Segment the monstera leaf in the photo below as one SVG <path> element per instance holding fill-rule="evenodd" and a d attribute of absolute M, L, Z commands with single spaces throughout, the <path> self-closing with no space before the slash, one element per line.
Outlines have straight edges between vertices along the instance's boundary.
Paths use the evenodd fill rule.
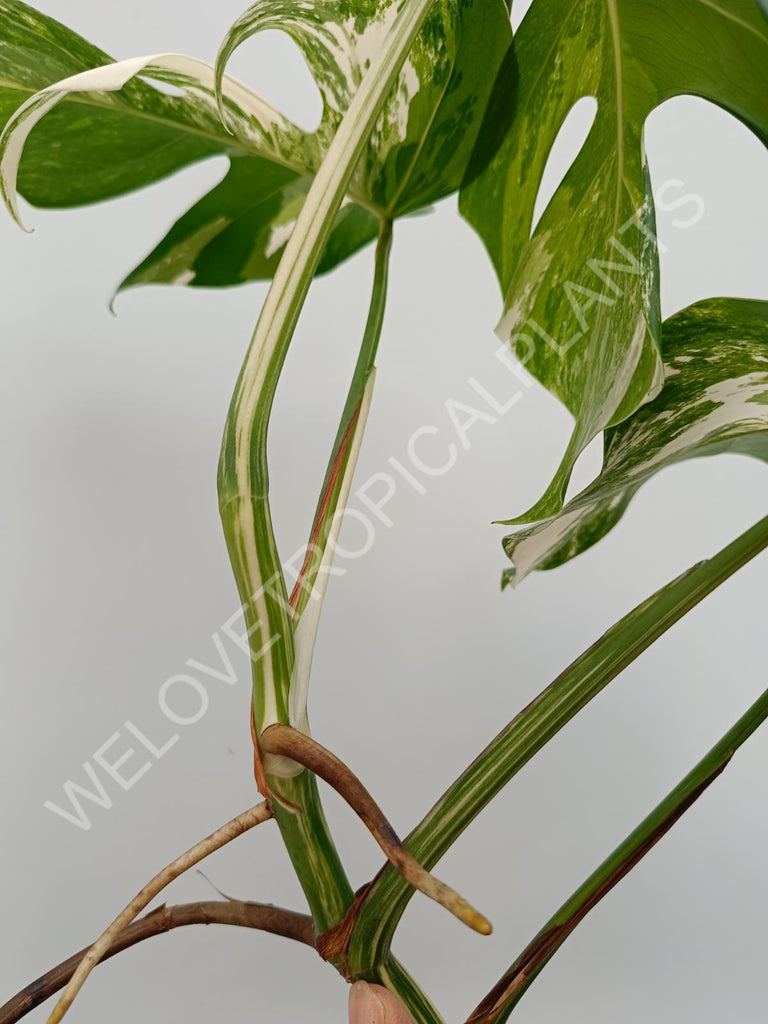
<path fill-rule="evenodd" d="M 299 40 L 325 99 L 324 120 L 316 134 L 303 132 L 240 83 L 189 57 L 167 55 L 109 64 L 109 57 L 63 26 L 15 0 L 0 0 L 0 124 L 8 121 L 1 145 L 3 196 L 14 211 L 16 190 L 37 206 L 72 206 L 108 198 L 151 183 L 182 167 L 215 154 L 229 155 L 232 164 L 226 178 L 180 219 L 150 255 L 128 275 L 121 288 L 146 283 L 225 285 L 272 276 L 313 176 L 374 51 L 398 8 L 394 0 L 258 4 L 228 38 L 230 49 L 258 27 L 282 28 Z M 458 187 L 466 168 L 494 79 L 512 38 L 504 0 L 480 7 L 480 0 L 443 1 L 425 28 L 381 118 L 350 190 L 352 201 L 341 210 L 319 269 L 327 271 L 375 237 L 380 215 L 409 212 Z M 151 85 L 151 79 L 173 86 L 176 96 Z M 216 87 L 221 85 L 221 111 L 217 110 Z M 331 46 L 339 31 L 345 43 Z"/>
<path fill-rule="evenodd" d="M 436 0 L 378 121 L 354 177 L 349 194 L 391 218 L 429 204 L 459 187 L 464 177 L 496 79 L 512 41 L 508 7 L 504 0 Z M 401 4 L 393 0 L 257 0 L 232 27 L 221 49 L 217 63 L 219 75 L 236 48 L 257 32 L 277 28 L 289 34 L 301 50 L 322 95 L 323 113 L 317 135 L 321 148 L 326 149 L 372 58 L 379 50 Z"/>
<path fill-rule="evenodd" d="M 603 0 L 575 4 L 570 0 L 535 0 L 515 39 L 517 88 L 511 128 L 489 165 L 463 191 L 460 208 L 487 245 L 505 297 L 499 332 L 542 383 L 561 399 L 576 418 L 574 434 L 551 486 L 537 505 L 517 521 L 530 521 L 557 513 L 561 509 L 572 466 L 589 441 L 607 426 L 619 422 L 658 393 L 664 379 L 660 343 L 658 266 L 651 187 L 642 147 L 645 119 L 663 100 L 685 93 L 711 100 L 738 117 L 765 141 L 768 137 L 768 26 L 754 0 Z M 597 98 L 597 115 L 586 142 L 531 236 L 534 205 L 550 150 L 571 107 L 585 95 Z"/>
<path fill-rule="evenodd" d="M 205 128 L 190 122 L 185 104 L 144 83 L 134 82 L 121 93 L 103 97 L 84 95 L 54 111 L 30 138 L 19 180 L 20 192 L 34 205 L 46 207 L 68 206 L 100 200 L 146 185 L 189 163 L 231 148 L 233 142 L 213 119 Z M 4 125 L 26 100 L 53 82 L 108 63 L 111 58 L 62 25 L 16 0 L 0 0 L 0 124 Z"/>
<path fill-rule="evenodd" d="M 214 95 L 212 69 L 203 62 L 177 55 L 163 55 L 112 64 L 108 56 L 58 23 L 13 0 L 0 0 L 0 120 L 7 122 L 3 145 L 5 172 L 15 175 L 15 163 L 24 145 L 24 158 L 19 177 L 20 192 L 39 206 L 70 206 L 100 200 L 143 186 L 183 166 L 216 153 L 248 153 L 282 163 L 298 174 L 312 174 L 321 158 L 315 142 L 243 85 L 229 78 L 225 88 L 228 117 L 239 126 L 237 140 L 221 124 Z M 138 76 L 150 76 L 175 88 L 181 95 L 169 95 Z M 31 130 L 45 114 L 49 114 L 32 134 Z"/>
<path fill-rule="evenodd" d="M 202 201 L 203 211 L 229 239 L 237 235 L 237 225 L 251 232 L 250 252 L 237 251 L 221 253 L 214 277 L 203 267 L 199 283 L 227 284 L 270 275 L 283 247 L 291 208 L 295 213 L 297 197 L 304 195 L 321 156 L 316 143 L 249 90 L 229 78 L 225 85 L 227 116 L 239 126 L 237 140 L 222 126 L 213 88 L 213 70 L 203 63 L 175 55 L 109 64 L 111 58 L 63 26 L 14 0 L 0 0 L 0 121 L 9 123 L 2 145 L 4 195 L 13 207 L 19 157 L 18 189 L 34 206 L 65 207 L 106 199 L 147 185 L 175 170 L 215 154 L 229 155 L 234 165 L 224 181 Z M 152 273 L 145 263 L 128 281 L 192 282 L 197 278 L 195 264 L 205 246 L 212 246 L 214 232 L 194 207 L 177 226 L 175 244 L 156 250 Z M 375 218 L 361 210 L 355 219 L 348 210 L 329 244 L 326 268 L 363 246 L 375 230 Z M 142 71 L 177 88 L 183 95 L 170 95 L 137 76 Z M 178 231 L 187 229 L 196 220 L 197 234 L 182 246 Z"/>
<path fill-rule="evenodd" d="M 532 570 L 554 568 L 595 544 L 615 525 L 642 484 L 666 466 L 695 457 L 728 452 L 750 455 L 768 461 L 768 302 L 733 299 L 703 301 L 679 313 L 664 323 L 665 385 L 659 397 L 607 432 L 603 470 L 596 480 L 570 502 L 555 518 L 505 538 L 504 547 L 515 567 L 505 573 L 505 582 L 518 582 Z"/>

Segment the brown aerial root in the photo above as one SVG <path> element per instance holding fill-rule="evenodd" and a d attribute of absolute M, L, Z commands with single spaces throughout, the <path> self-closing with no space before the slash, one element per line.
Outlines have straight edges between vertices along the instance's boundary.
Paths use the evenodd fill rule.
<path fill-rule="evenodd" d="M 125 928 L 101 958 L 105 960 L 147 939 L 184 926 L 213 924 L 239 926 L 264 931 L 297 941 L 315 948 L 312 917 L 266 904 L 229 899 L 225 901 L 209 901 L 171 906 L 161 906 Z M 29 984 L 0 1008 L 0 1024 L 15 1024 L 43 1002 L 66 985 L 90 947 L 86 947 Z"/>
<path fill-rule="evenodd" d="M 66 1013 L 92 970 L 124 930 L 159 893 L 176 878 L 214 852 L 252 828 L 270 818 L 272 813 L 267 802 L 263 802 L 238 816 L 198 843 L 167 866 L 148 883 L 140 891 L 85 954 L 75 970 L 64 991 L 49 1017 L 48 1024 L 58 1024 Z"/>
<path fill-rule="evenodd" d="M 342 761 L 311 738 L 289 726 L 277 724 L 268 727 L 260 736 L 260 745 L 262 752 L 290 757 L 314 773 L 334 788 L 358 815 L 372 834 L 390 862 L 412 886 L 443 906 L 469 927 L 485 936 L 492 932 L 491 923 L 454 890 L 427 872 L 408 851 L 370 794 L 360 781 Z"/>

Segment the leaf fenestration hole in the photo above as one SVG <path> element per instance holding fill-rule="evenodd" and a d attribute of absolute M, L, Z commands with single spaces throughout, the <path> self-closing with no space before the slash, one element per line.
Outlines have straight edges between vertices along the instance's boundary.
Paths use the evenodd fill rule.
<path fill-rule="evenodd" d="M 545 166 L 535 204 L 531 229 L 532 236 L 540 219 L 584 145 L 592 128 L 598 109 L 597 99 L 587 96 L 579 99 L 571 108 L 564 120 L 552 146 Z"/>
<path fill-rule="evenodd" d="M 257 33 L 241 45 L 227 62 L 227 72 L 245 83 L 304 131 L 313 132 L 319 127 L 323 110 L 323 102 L 317 85 L 298 46 L 287 34 L 278 30 L 267 30 Z"/>
<path fill-rule="evenodd" d="M 604 435 L 600 432 L 587 446 L 579 456 L 574 466 L 566 496 L 566 501 L 569 501 L 594 480 L 600 474 L 603 462 L 604 446 Z"/>
<path fill-rule="evenodd" d="M 532 4 L 533 0 L 516 0 L 511 5 L 511 18 L 513 30 L 516 34 L 522 22 Z"/>
<path fill-rule="evenodd" d="M 666 317 L 703 297 L 719 295 L 768 298 L 764 259 L 755 259 L 756 252 L 763 252 L 768 228 L 768 196 L 764 188 L 768 169 L 768 152 L 758 136 L 732 114 L 704 98 L 693 96 L 680 96 L 668 100 L 652 111 L 645 123 L 644 140 L 653 188 L 661 274 L 662 315 Z"/>

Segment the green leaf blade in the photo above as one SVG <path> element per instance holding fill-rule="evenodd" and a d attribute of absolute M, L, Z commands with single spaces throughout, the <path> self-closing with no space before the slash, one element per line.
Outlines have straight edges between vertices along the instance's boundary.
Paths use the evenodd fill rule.
<path fill-rule="evenodd" d="M 185 285 L 195 287 L 221 287 L 272 278 L 310 186 L 311 179 L 265 159 L 252 156 L 233 156 L 225 178 L 183 215 L 155 248 L 123 281 L 117 292 L 145 284 Z M 375 239 L 378 232 L 378 219 L 368 211 L 350 203 L 340 209 L 318 270 L 319 274 L 328 272 Z"/>
<path fill-rule="evenodd" d="M 95 106 L 75 113 L 66 103 L 61 109 L 54 110 L 30 137 L 19 174 L 19 192 L 35 207 L 52 209 L 76 207 L 115 198 L 145 187 L 208 157 L 226 152 L 224 145 L 211 139 L 184 133 L 161 124 L 139 124 L 130 132 L 125 132 L 125 117 L 121 112 Z M 0 121 L 4 112 L 0 106 Z"/>

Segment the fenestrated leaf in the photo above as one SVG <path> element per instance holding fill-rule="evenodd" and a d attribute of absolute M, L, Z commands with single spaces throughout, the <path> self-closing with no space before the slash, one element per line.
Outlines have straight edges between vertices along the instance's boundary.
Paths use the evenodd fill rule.
<path fill-rule="evenodd" d="M 595 544 L 615 525 L 642 484 L 665 467 L 690 458 L 727 452 L 749 455 L 768 461 L 768 302 L 733 299 L 703 301 L 679 313 L 664 323 L 665 385 L 660 395 L 625 421 L 607 431 L 603 472 L 554 518 L 504 538 L 504 549 L 515 565 L 505 573 L 505 582 L 517 583 L 532 570 L 554 568 Z"/>
<path fill-rule="evenodd" d="M 645 119 L 662 101 L 684 93 L 701 96 L 732 112 L 765 141 L 768 137 L 768 94 L 765 71 L 768 61 L 768 26 L 753 0 L 601 0 L 575 4 L 570 0 L 535 0 L 515 39 L 517 91 L 511 127 L 494 159 L 463 192 L 460 208 L 488 247 L 506 300 L 499 334 L 515 348 L 530 370 L 575 414 L 575 430 L 558 472 L 543 498 L 517 522 L 550 516 L 560 510 L 574 462 L 591 439 L 607 426 L 621 421 L 658 392 L 663 379 L 660 346 L 658 263 L 654 231 L 654 210 L 642 141 Z M 583 96 L 596 96 L 599 111 L 585 144 L 531 236 L 534 205 L 550 150 L 570 109 Z"/>
<path fill-rule="evenodd" d="M 304 133 L 227 76 L 225 114 L 237 137 L 225 131 L 214 108 L 208 66 L 196 61 L 170 69 L 150 66 L 139 70 L 185 91 L 186 96 L 168 95 L 141 78 L 129 78 L 118 92 L 115 84 L 132 66 L 125 61 L 89 80 L 89 87 L 110 90 L 69 93 L 66 102 L 51 108 L 25 141 L 18 185 L 20 193 L 37 206 L 70 206 L 105 199 L 148 184 L 188 164 L 220 152 L 235 160 L 225 180 L 182 217 L 155 249 L 126 279 L 120 288 L 150 282 L 222 285 L 271 276 L 310 180 L 396 9 L 392 0 L 306 4 L 301 11 L 306 23 L 291 19 L 291 7 L 271 0 L 261 7 L 268 27 L 279 27 L 304 40 L 325 99 L 324 121 L 317 134 Z M 458 187 L 471 152 L 496 71 L 512 36 L 504 0 L 480 7 L 480 0 L 461 0 L 463 17 L 461 41 L 441 36 L 451 19 L 452 0 L 444 0 L 444 10 L 429 21 L 389 102 L 349 190 L 353 195 L 357 184 L 366 205 L 383 205 L 388 187 L 398 214 L 422 206 Z M 15 0 L 0 0 L 0 124 L 10 119 L 18 107 L 51 83 L 107 64 L 111 58 L 62 25 Z M 328 270 L 376 237 L 375 215 L 348 203 L 341 210 L 319 269 Z M 330 45 L 341 22 L 349 34 L 344 48 Z M 457 46 L 460 59 L 453 68 L 453 52 Z M 341 76 L 332 61 L 341 60 Z"/>
<path fill-rule="evenodd" d="M 320 158 L 319 142 L 299 130 L 250 91 L 228 76 L 223 82 L 228 120 L 237 126 L 237 140 L 222 126 L 214 94 L 212 68 L 202 62 L 172 54 L 109 64 L 109 57 L 58 23 L 13 0 L 0 1 L 0 13 L 4 14 L 0 39 L 0 117 L 9 121 L 1 145 L 3 179 L 0 190 L 15 210 L 14 179 L 23 147 L 18 187 L 27 200 L 38 206 L 70 206 L 104 199 L 150 183 L 178 168 L 216 153 L 229 154 L 233 166 L 223 182 L 184 215 L 153 253 L 129 276 L 125 285 L 153 282 L 224 285 L 271 276 Z M 327 247 L 322 269 L 329 269 L 372 239 L 378 231 L 374 215 L 347 204 Z M 173 85 L 183 95 L 169 95 L 137 76 L 144 73 Z"/>
<path fill-rule="evenodd" d="M 351 195 L 393 217 L 431 203 L 457 188 L 463 179 L 498 71 L 512 41 L 509 14 L 504 0 L 437 0 L 377 123 L 350 185 Z M 323 98 L 323 114 L 317 135 L 321 149 L 326 149 L 366 70 L 384 38 L 400 5 L 394 0 L 259 0 L 240 17 L 225 38 L 216 64 L 221 73 L 234 50 L 256 32 L 278 28 L 292 37 L 303 53 Z"/>
<path fill-rule="evenodd" d="M 41 206 L 70 206 L 101 200 L 148 184 L 177 169 L 215 153 L 252 152 L 292 167 L 297 173 L 312 173 L 319 157 L 315 143 L 251 91 L 230 77 L 226 83 L 228 115 L 238 123 L 238 139 L 234 139 L 221 124 L 212 89 L 212 69 L 202 62 L 172 54 L 154 58 L 111 64 L 108 56 L 62 25 L 15 0 L 0 0 L 0 123 L 30 128 L 42 109 L 52 110 L 26 142 L 18 189 L 31 203 Z M 149 75 L 181 90 L 182 95 L 169 95 L 134 75 Z M 56 105 L 62 97 L 51 84 L 59 82 L 68 95 L 66 102 Z M 38 98 L 20 116 L 19 108 L 37 94 Z M 61 82 L 90 71 L 90 78 Z M 21 141 L 23 130 L 14 137 Z"/>
<path fill-rule="evenodd" d="M 180 218 L 154 250 L 126 278 L 117 291 L 143 284 L 169 284 L 199 286 L 223 286 L 272 277 L 312 180 L 259 157 L 232 157 L 229 170 L 221 182 Z M 330 270 L 376 237 L 379 220 L 368 211 L 350 202 L 340 210 L 319 268 L 320 273 Z"/>
<path fill-rule="evenodd" d="M 425 134 L 409 129 L 408 141 L 390 159 L 390 180 L 384 178 L 382 189 L 395 216 L 430 204 L 456 190 L 465 179 L 492 95 L 503 79 L 503 94 L 507 100 L 512 100 L 511 83 L 505 76 L 507 58 L 511 50 L 512 36 L 508 1 L 503 0 L 459 0 L 459 36 L 455 62 L 450 77 Z M 412 154 L 413 158 L 402 181 L 402 165 Z M 506 123 L 506 113 L 498 112 L 500 122 Z M 395 189 L 396 199 L 389 198 L 388 189 Z"/>

